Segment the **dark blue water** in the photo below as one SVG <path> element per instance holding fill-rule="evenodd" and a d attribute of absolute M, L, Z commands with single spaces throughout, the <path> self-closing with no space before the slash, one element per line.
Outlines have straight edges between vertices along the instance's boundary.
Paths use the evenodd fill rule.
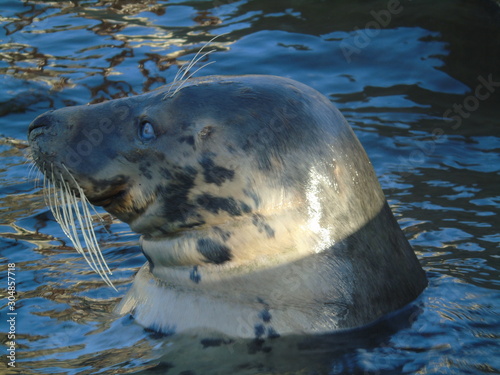
<path fill-rule="evenodd" d="M 500 191 L 500 7 L 495 1 L 264 1 L 260 0 L 172 1 L 27 1 L 3 1 L 0 13 L 0 159 L 0 207 L 1 295 L 8 297 L 8 266 L 13 269 L 16 289 L 15 368 L 9 366 L 9 338 L 2 341 L 0 373 L 43 374 L 178 374 L 191 369 L 197 374 L 268 374 L 273 373 L 328 374 L 500 374 L 499 221 Z M 30 171 L 25 144 L 27 127 L 33 118 L 50 109 L 111 99 L 145 92 L 172 81 L 180 65 L 190 60 L 204 43 L 223 33 L 211 46 L 216 50 L 205 62 L 215 61 L 196 75 L 261 73 L 287 76 L 314 87 L 332 100 L 348 119 L 370 157 L 391 206 L 428 275 L 430 285 L 412 306 L 370 329 L 339 336 L 285 338 L 272 344 L 272 351 L 238 342 L 207 348 L 189 338 L 165 338 L 146 331 L 127 318 L 114 319 L 110 312 L 131 284 L 135 271 L 145 262 L 137 244 L 138 236 L 105 213 L 97 233 L 119 294 L 107 287 L 71 246 L 44 203 L 42 191 Z M 10 333 L 7 298 L 2 301 L 1 334 Z"/>

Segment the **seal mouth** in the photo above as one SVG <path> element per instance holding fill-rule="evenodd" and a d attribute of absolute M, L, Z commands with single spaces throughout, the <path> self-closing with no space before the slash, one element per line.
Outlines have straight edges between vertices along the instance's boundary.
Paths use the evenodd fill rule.
<path fill-rule="evenodd" d="M 101 207 L 114 216 L 124 222 L 131 223 L 139 217 L 149 208 L 150 204 L 154 201 L 154 197 L 150 197 L 149 199 L 141 200 L 134 197 L 130 190 L 130 187 L 121 185 L 100 195 L 87 195 L 86 198 L 90 204 Z"/>
<path fill-rule="evenodd" d="M 115 192 L 105 195 L 106 196 L 94 197 L 95 198 L 88 197 L 89 202 L 93 205 L 98 206 L 102 206 L 100 207 L 106 208 L 110 206 L 114 203 L 117 203 L 117 201 L 121 201 L 124 199 L 127 192 L 123 189 L 122 189 L 117 192 Z"/>

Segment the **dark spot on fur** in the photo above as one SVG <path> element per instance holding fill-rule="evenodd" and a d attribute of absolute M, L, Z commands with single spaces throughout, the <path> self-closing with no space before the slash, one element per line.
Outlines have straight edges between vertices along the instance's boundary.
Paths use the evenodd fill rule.
<path fill-rule="evenodd" d="M 214 232 L 215 232 L 220 235 L 221 239 L 225 242 L 230 238 L 231 234 L 230 232 L 223 230 L 218 227 L 214 227 Z"/>
<path fill-rule="evenodd" d="M 146 178 L 150 180 L 153 177 L 150 169 L 151 165 L 151 163 L 149 162 L 143 162 L 145 163 L 140 163 L 139 168 L 139 169 Z"/>
<path fill-rule="evenodd" d="M 198 271 L 198 266 L 194 266 L 192 270 L 190 272 L 190 279 L 194 282 L 198 284 L 201 280 L 201 276 L 199 272 Z"/>
<path fill-rule="evenodd" d="M 209 263 L 220 264 L 230 261 L 232 257 L 230 249 L 224 245 L 215 241 L 211 239 L 199 239 L 197 243 L 197 251 L 201 253 L 205 257 Z"/>
<path fill-rule="evenodd" d="M 243 212 L 246 213 L 250 213 L 252 210 L 250 206 L 245 203 L 240 201 L 240 205 Z"/>
<path fill-rule="evenodd" d="M 244 189 L 243 192 L 246 196 L 252 199 L 254 203 L 257 208 L 259 207 L 261 201 L 259 196 L 256 192 L 252 190 Z"/>
<path fill-rule="evenodd" d="M 186 166 L 182 168 L 182 170 L 191 175 L 196 175 L 198 173 L 196 169 L 194 167 L 190 166 Z"/>
<path fill-rule="evenodd" d="M 272 317 L 270 313 L 268 308 L 266 308 L 259 313 L 259 317 L 266 323 L 270 322 Z"/>
<path fill-rule="evenodd" d="M 212 338 L 205 338 L 200 341 L 200 342 L 203 346 L 203 350 L 209 347 L 217 347 L 234 343 L 234 340 L 230 339 Z"/>
<path fill-rule="evenodd" d="M 171 180 L 173 177 L 171 173 L 168 168 L 166 168 L 162 167 L 161 169 L 160 167 L 160 174 L 168 180 Z"/>
<path fill-rule="evenodd" d="M 228 213 L 232 216 L 241 216 L 242 211 L 238 203 L 232 198 L 227 198 L 215 197 L 209 194 L 204 194 L 199 196 L 198 196 L 196 201 L 201 207 L 210 212 L 216 214 L 220 211 L 224 211 Z"/>
<path fill-rule="evenodd" d="M 164 210 L 165 218 L 171 222 L 180 221 L 185 221 L 191 217 L 194 210 L 194 206 L 188 203 L 188 196 L 189 192 L 194 186 L 194 182 L 196 175 L 196 171 L 192 168 L 186 167 L 181 170 L 172 172 L 172 181 L 167 185 L 159 185 L 157 188 L 158 195 L 162 197 L 164 204 Z"/>
<path fill-rule="evenodd" d="M 164 331 L 159 331 L 149 328 L 144 328 L 144 331 L 148 333 L 148 337 L 149 336 L 153 339 L 159 339 L 171 336 L 175 334 L 175 330 L 173 327 L 169 327 L 171 328 L 168 328 Z"/>
<path fill-rule="evenodd" d="M 186 143 L 193 146 L 195 144 L 194 137 L 192 136 L 183 136 L 179 138 L 178 137 L 178 141 L 182 143 Z"/>
<path fill-rule="evenodd" d="M 255 335 L 258 339 L 259 338 L 263 336 L 265 332 L 265 328 L 264 325 L 260 324 L 256 325 L 255 324 L 254 331 Z"/>
<path fill-rule="evenodd" d="M 202 165 L 205 182 L 210 183 L 214 183 L 218 186 L 220 186 L 227 180 L 232 180 L 234 176 L 234 171 L 225 168 L 220 166 L 215 165 L 214 161 L 210 158 L 211 154 L 205 154 L 200 161 L 201 167 Z"/>
<path fill-rule="evenodd" d="M 142 162 L 147 159 L 150 160 L 154 160 L 155 165 L 157 163 L 165 160 L 165 154 L 158 150 L 154 150 L 150 149 L 146 150 L 142 149 L 137 149 L 133 152 L 127 152 L 129 153 L 124 152 L 120 153 L 126 160 L 132 163 L 138 163 Z"/>
<path fill-rule="evenodd" d="M 190 370 L 185 370 L 187 371 L 182 371 L 178 374 L 181 375 L 196 375 L 196 373 L 194 371 Z"/>
<path fill-rule="evenodd" d="M 257 228 L 259 232 L 260 233 L 265 232 L 268 238 L 272 238 L 276 235 L 273 229 L 267 223 L 265 219 L 262 215 L 254 214 L 252 218 L 252 222 Z"/>

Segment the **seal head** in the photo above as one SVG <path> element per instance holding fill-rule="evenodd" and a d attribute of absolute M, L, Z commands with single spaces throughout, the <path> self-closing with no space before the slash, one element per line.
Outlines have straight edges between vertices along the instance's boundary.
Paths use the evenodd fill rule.
<path fill-rule="evenodd" d="M 141 245 L 148 262 L 139 272 L 130 291 L 117 308 L 118 313 L 131 313 L 142 325 L 165 332 L 179 332 L 193 329 L 214 330 L 239 337 L 259 337 L 302 332 L 325 332 L 367 324 L 415 299 L 426 285 L 425 275 L 388 206 L 366 153 L 340 112 L 321 94 L 309 87 L 285 77 L 251 76 L 214 76 L 184 81 L 180 89 L 163 88 L 150 93 L 93 105 L 64 108 L 40 116 L 30 125 L 29 136 L 35 162 L 47 174 L 56 175 L 74 189 L 77 184 L 90 202 L 101 206 L 142 234 Z"/>

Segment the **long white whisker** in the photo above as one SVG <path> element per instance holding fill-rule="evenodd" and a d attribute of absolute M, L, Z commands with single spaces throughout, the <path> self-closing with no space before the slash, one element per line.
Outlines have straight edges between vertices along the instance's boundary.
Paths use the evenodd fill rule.
<path fill-rule="evenodd" d="M 44 180 L 45 184 L 45 188 L 47 189 L 48 193 L 46 196 L 48 201 L 48 205 L 52 212 L 57 222 L 60 223 L 62 230 L 69 238 L 69 234 L 64 223 L 62 216 L 62 210 L 63 210 L 58 202 L 58 190 L 55 184 L 53 169 L 52 169 L 51 173 L 51 177 Z M 50 181 L 54 181 L 52 184 L 49 184 Z"/>
<path fill-rule="evenodd" d="M 181 87 L 183 87 L 185 81 L 189 79 L 197 72 L 201 69 L 197 69 L 193 74 L 189 74 L 188 78 L 184 79 L 190 70 L 201 60 L 213 52 L 215 52 L 215 50 L 208 51 L 202 54 L 201 55 L 202 51 L 216 39 L 223 35 L 227 34 L 225 33 L 217 35 L 203 45 L 189 62 L 183 65 L 177 72 L 164 97 L 165 98 L 172 96 L 179 91 Z M 172 89 L 172 85 L 177 82 L 181 83 L 174 89 L 174 94 L 169 95 Z M 208 66 L 206 64 L 201 68 Z"/>
<path fill-rule="evenodd" d="M 89 260 L 84 250 L 82 245 L 77 231 L 77 227 L 74 218 L 75 214 L 71 207 L 76 206 L 76 198 L 73 198 L 66 184 L 62 184 L 62 188 L 59 192 L 62 203 L 60 206 L 62 208 L 63 214 L 64 225 L 68 233 L 67 234 L 74 246 L 78 253 L 82 254 L 84 258 L 90 266 L 95 272 L 99 273 L 94 265 L 94 261 L 93 257 L 91 253 L 89 254 L 92 261 Z M 80 220 L 81 225 L 81 220 L 77 212 L 76 215 L 78 220 Z"/>
<path fill-rule="evenodd" d="M 43 182 L 46 203 L 52 212 L 56 221 L 60 224 L 61 228 L 73 245 L 78 253 L 82 255 L 93 271 L 100 275 L 105 282 L 117 291 L 107 274 L 112 274 L 101 252 L 93 226 L 92 219 L 89 208 L 90 204 L 83 191 L 72 175 L 65 166 L 63 166 L 68 174 L 72 179 L 80 196 L 79 200 L 68 183 L 63 179 L 62 175 L 56 175 L 52 166 L 50 172 L 46 172 Z M 83 242 L 79 239 L 81 234 Z M 101 220 L 103 219 L 97 214 Z"/>
<path fill-rule="evenodd" d="M 103 217 L 102 217 L 100 213 L 98 213 L 94 206 L 90 204 L 90 203 L 86 197 L 87 196 L 83 195 L 85 198 L 86 203 L 91 207 L 94 213 L 103 226 L 103 228 L 106 232 L 106 233 L 110 234 L 110 233 L 105 226 L 105 222 Z M 90 217 L 92 217 L 92 216 L 89 212 Z"/>
<path fill-rule="evenodd" d="M 103 260 L 105 265 L 104 259 L 101 254 L 93 228 L 91 218 L 87 214 L 88 210 L 85 210 L 85 204 L 81 198 L 83 214 L 79 209 L 78 204 L 75 197 L 75 201 L 74 206 L 84 240 L 89 254 L 95 267 L 98 274 L 104 279 L 106 283 L 111 283 L 106 273 L 105 268 L 111 273 L 107 265 L 104 268 L 102 262 Z M 83 192 L 80 187 L 79 191 Z M 84 220 L 82 222 L 82 215 Z"/>
<path fill-rule="evenodd" d="M 179 77 L 180 72 L 184 71 L 183 75 L 179 78 L 182 80 L 182 79 L 188 70 L 192 68 L 197 62 L 201 58 L 203 58 L 207 53 L 204 54 L 199 58 L 198 57 L 203 50 L 205 48 L 210 44 L 217 38 L 221 35 L 217 35 L 203 45 L 198 51 L 188 64 L 186 68 L 183 67 L 187 64 L 183 65 L 174 78 L 173 82 L 176 82 Z M 207 52 L 210 53 L 214 51 L 214 50 Z"/>
<path fill-rule="evenodd" d="M 183 73 L 180 78 L 179 80 L 182 81 L 186 75 L 192 68 L 195 65 L 201 60 L 205 57 L 214 52 L 215 52 L 215 50 L 211 50 L 206 52 L 200 56 L 198 57 L 197 57 L 204 47 L 203 46 L 200 50 L 191 61 L 188 66 L 184 69 L 183 68 Z"/>
<path fill-rule="evenodd" d="M 108 272 L 111 276 L 112 273 L 107 264 L 98 245 L 98 241 L 93 230 L 92 217 L 88 208 L 89 202 L 80 186 L 77 186 L 80 196 L 81 206 L 82 204 L 83 215 L 86 224 L 89 229 L 88 233 L 85 237 L 85 241 L 89 252 L 94 252 L 96 256 L 98 265 L 100 269 L 99 273 L 109 286 L 113 287 L 116 291 L 116 289 L 107 275 Z M 88 232 L 82 230 L 83 234 L 84 233 Z M 90 234 L 90 237 L 87 235 Z"/>
<path fill-rule="evenodd" d="M 206 66 L 214 62 L 216 62 L 215 61 L 205 64 L 194 72 L 190 74 L 187 78 L 184 78 L 185 76 L 199 60 L 211 53 L 215 51 L 216 50 L 212 50 L 207 52 L 201 56 L 195 61 L 192 61 L 184 71 L 184 72 L 181 77 L 176 88 L 170 97 L 171 97 L 177 93 L 194 74 Z M 168 91 L 167 92 L 166 97 L 170 92 L 172 86 L 170 86 Z"/>
<path fill-rule="evenodd" d="M 193 75 L 197 73 L 200 70 L 211 64 L 215 63 L 215 61 L 213 61 L 205 64 L 196 70 L 191 74 L 180 84 L 179 85 L 172 94 L 173 97 L 178 91 L 182 89 L 182 88 L 189 79 L 193 77 Z"/>
<path fill-rule="evenodd" d="M 28 175 L 27 179 L 31 181 L 32 180 L 34 184 L 35 189 L 36 188 L 40 187 L 40 172 L 33 160 L 29 160 L 30 166 L 29 165 Z"/>
<path fill-rule="evenodd" d="M 96 273 L 99 273 L 99 271 L 95 264 L 93 253 L 89 251 L 90 262 L 87 256 L 80 241 L 75 220 L 75 216 L 76 216 L 82 232 L 85 244 L 87 243 L 86 239 L 86 235 L 82 224 L 81 215 L 79 211 L 78 206 L 76 199 L 72 194 L 67 185 L 68 184 L 64 184 L 64 194 L 61 195 L 65 198 L 65 207 L 67 207 L 67 217 L 69 220 L 69 227 L 71 228 L 74 241 L 75 247 L 78 252 L 83 255 L 87 262 Z M 75 211 L 71 210 L 72 207 Z"/>
<path fill-rule="evenodd" d="M 84 192 L 75 179 L 64 165 L 63 166 L 68 174 L 72 179 L 78 191 L 83 212 L 80 212 L 75 195 L 73 193 L 75 214 L 79 222 L 81 230 L 87 249 L 92 260 L 92 264 L 87 259 L 86 259 L 93 269 L 92 265 L 95 265 L 95 270 L 107 284 L 116 290 L 116 289 L 107 275 L 107 273 L 112 274 L 103 256 L 93 229 L 92 218 L 88 206 L 90 203 L 86 197 Z M 82 221 L 82 215 L 84 220 Z M 93 258 L 95 254 L 96 258 Z"/>

